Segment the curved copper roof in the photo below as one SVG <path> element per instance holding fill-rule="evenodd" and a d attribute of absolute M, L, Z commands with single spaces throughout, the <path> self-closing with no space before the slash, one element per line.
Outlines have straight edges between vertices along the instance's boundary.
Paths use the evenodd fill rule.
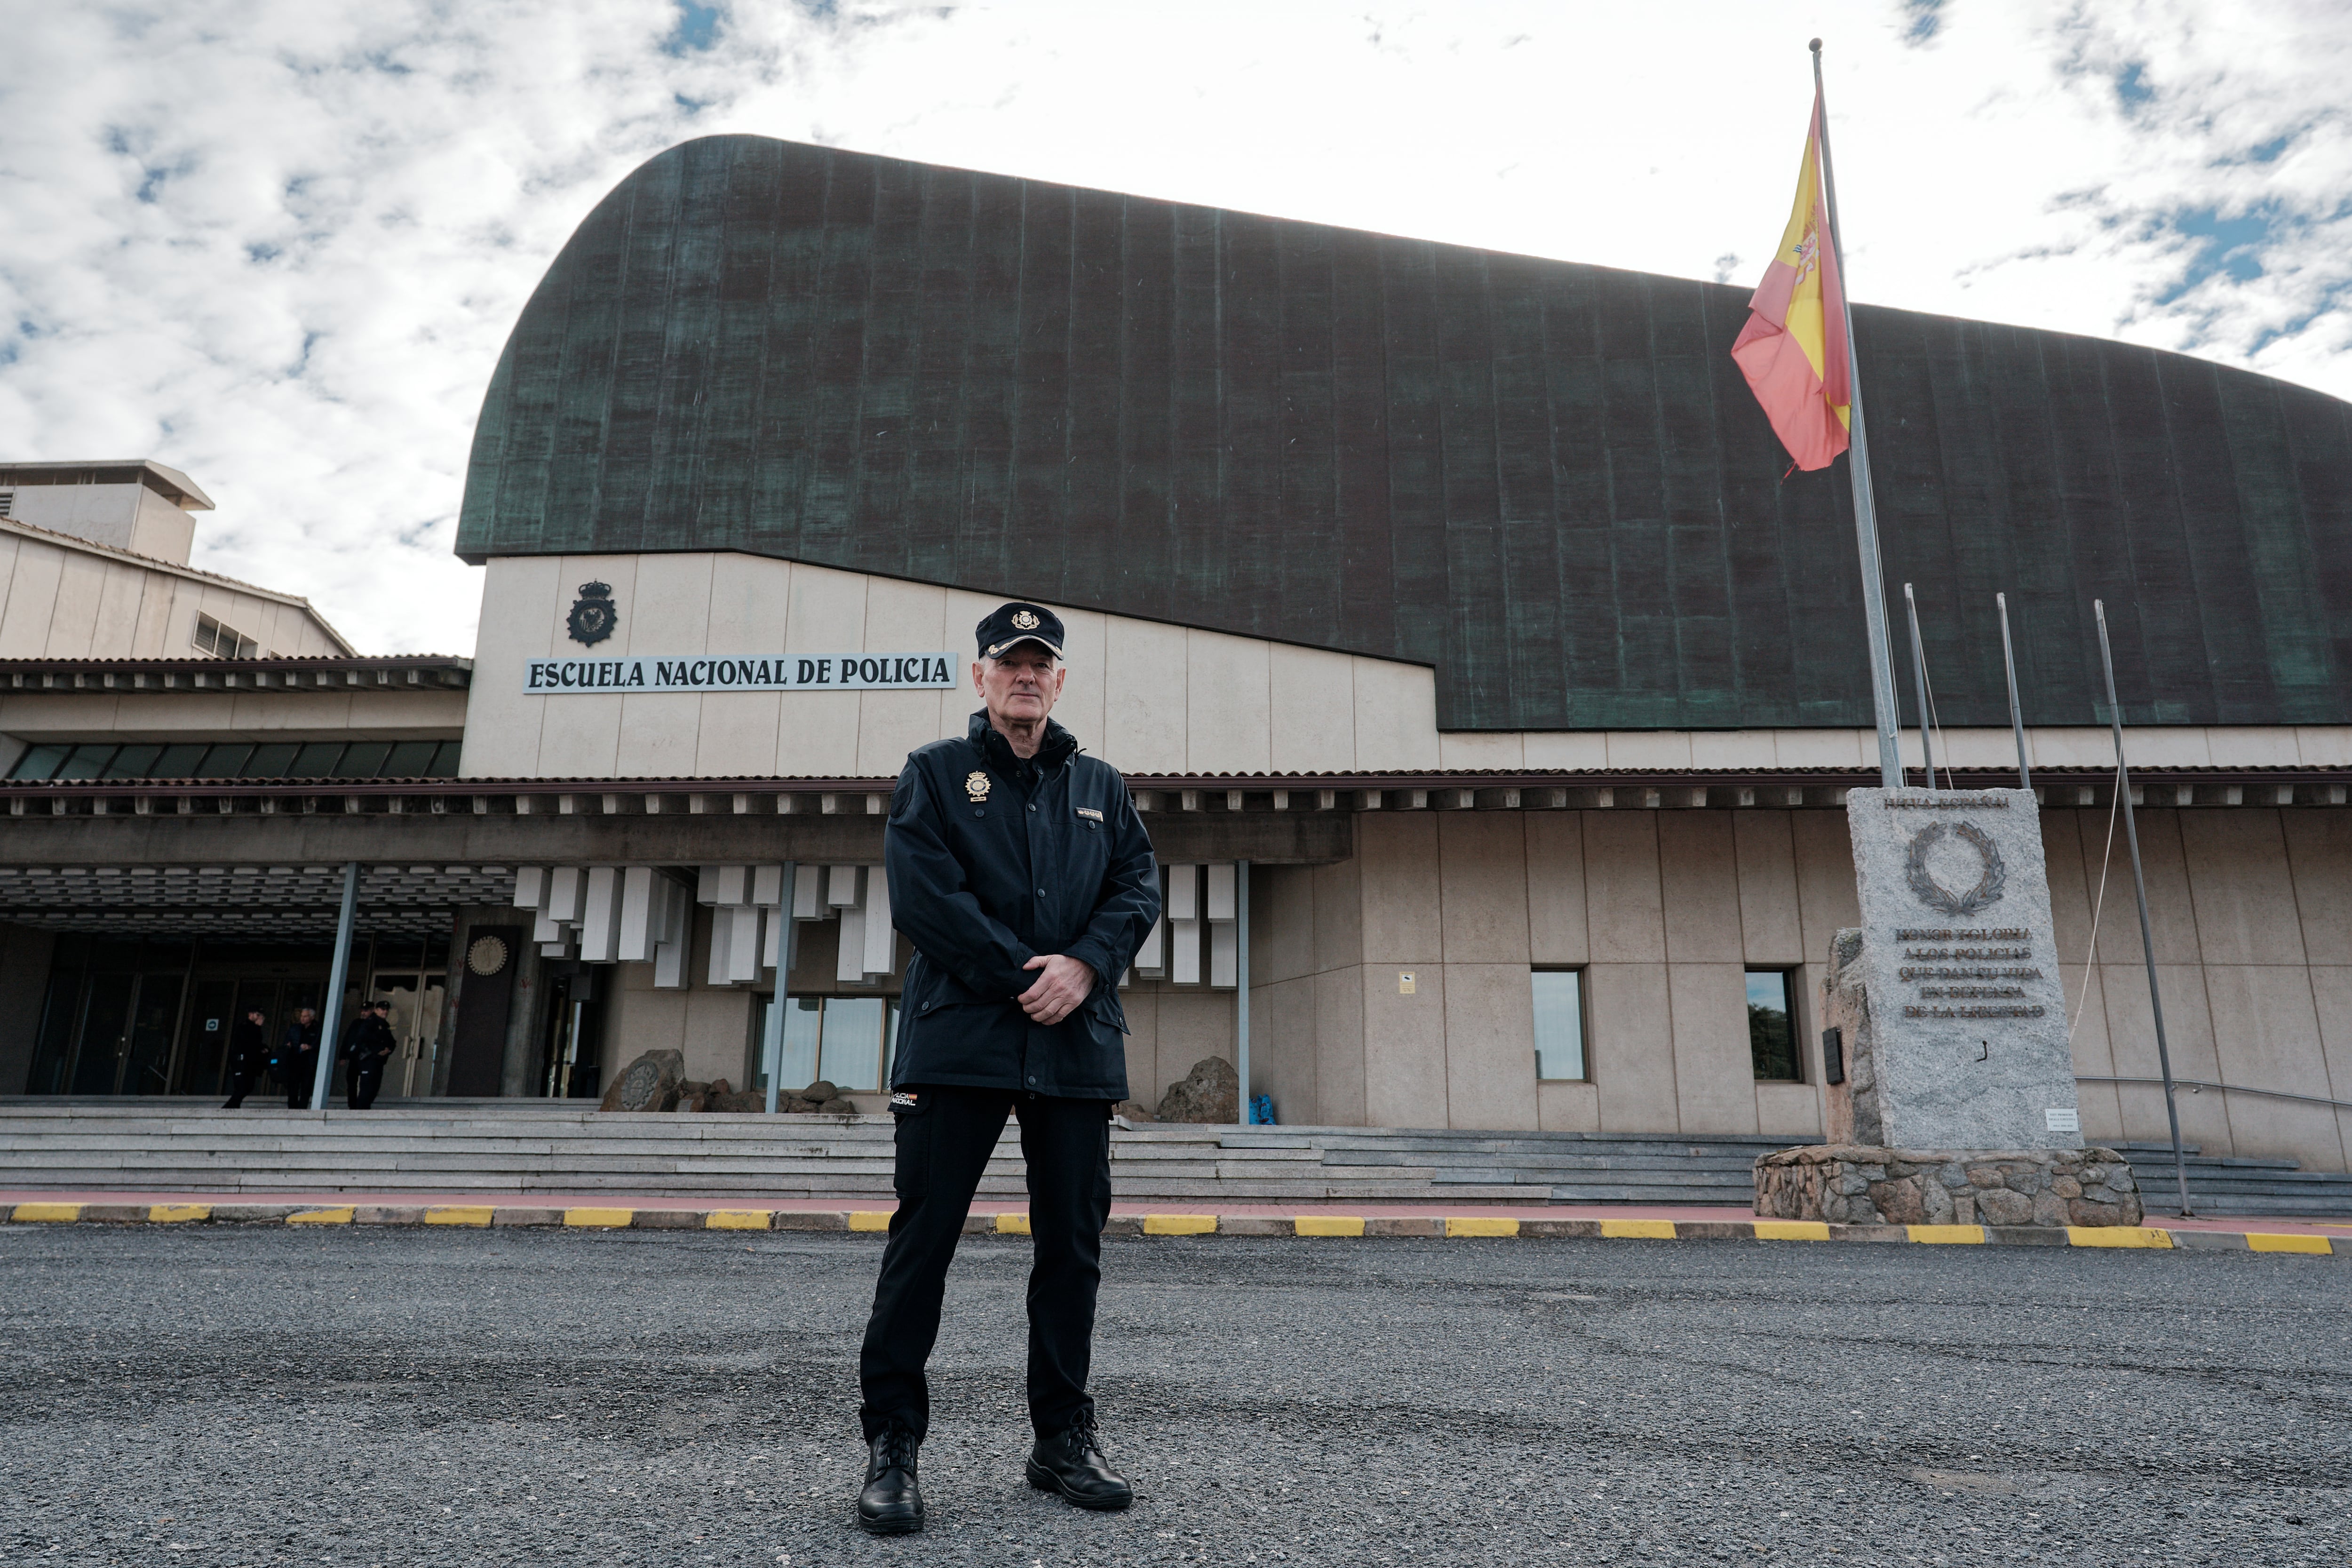
<path fill-rule="evenodd" d="M 1727 353 L 1745 317 L 1746 289 L 1435 244 L 735 135 L 674 147 L 631 174 L 586 217 L 524 310 L 490 384 L 477 432 L 457 550 L 463 555 L 731 549 L 1433 665 L 1445 730 L 1867 726 L 1869 703 L 1845 468 L 1794 475 Z M 2031 722 L 2093 722 L 2100 680 L 2090 601 L 2106 599 L 2126 711 L 2136 722 L 2352 722 L 2352 405 L 2264 377 L 2116 342 L 1864 306 L 1856 315 L 1890 586 L 1917 583 L 1940 720 L 1949 725 L 2007 722 L 1992 594 L 2009 592 Z"/>

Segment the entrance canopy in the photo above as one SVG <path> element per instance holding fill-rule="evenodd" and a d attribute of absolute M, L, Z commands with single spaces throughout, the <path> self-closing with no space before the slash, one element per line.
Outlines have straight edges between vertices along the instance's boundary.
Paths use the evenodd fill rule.
<path fill-rule="evenodd" d="M 341 865 L 140 865 L 0 867 L 0 921 L 49 931 L 112 936 L 157 935 L 289 939 L 335 935 L 344 879 Z M 362 865 L 353 929 L 362 934 L 426 934 L 448 931 L 455 911 L 465 907 L 508 904 L 514 889 L 511 868 L 478 865 Z"/>

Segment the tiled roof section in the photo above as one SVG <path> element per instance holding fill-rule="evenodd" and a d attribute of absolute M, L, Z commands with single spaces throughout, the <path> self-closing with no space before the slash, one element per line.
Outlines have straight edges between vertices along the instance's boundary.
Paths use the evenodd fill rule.
<path fill-rule="evenodd" d="M 470 686 L 473 659 L 452 655 L 383 656 L 319 656 L 239 659 L 206 658 L 0 658 L 0 694 L 116 692 L 169 693 L 464 689 Z"/>
<path fill-rule="evenodd" d="M 1867 726 L 1871 719 L 1846 469 L 1795 475 L 1729 357 L 1748 290 L 940 168 L 745 135 L 689 142 L 640 167 L 587 216 L 528 303 L 487 389 L 457 543 L 461 555 L 738 550 L 1433 666 L 1444 731 Z M 2352 405 L 2268 378 L 2124 343 L 1867 307 L 1856 310 L 1891 602 L 1916 582 L 1941 721 L 2007 724 L 1994 592 L 2009 594 L 2030 723 L 2095 723 L 2103 699 L 2091 602 L 2105 600 L 2126 712 L 2135 722 L 2258 724 L 2352 721 Z"/>

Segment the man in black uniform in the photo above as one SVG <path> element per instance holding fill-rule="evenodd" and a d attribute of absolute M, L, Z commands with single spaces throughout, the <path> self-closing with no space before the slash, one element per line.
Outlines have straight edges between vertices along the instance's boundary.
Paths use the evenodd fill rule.
<path fill-rule="evenodd" d="M 858 1506 L 861 1525 L 877 1534 L 917 1531 L 925 1523 L 916 1464 L 929 1416 L 924 1366 L 937 1339 L 946 1271 L 976 1188 L 1009 1111 L 1019 1117 L 1035 1254 L 1028 1288 L 1028 1399 L 1036 1441 L 1025 1468 L 1029 1483 L 1088 1509 L 1125 1509 L 1133 1492 L 1103 1457 L 1087 1386 L 1103 1232 L 1110 1200 L 1108 1151 L 1110 1108 L 1128 1095 L 1118 982 L 1160 911 L 1154 852 L 1121 776 L 1047 717 L 1064 682 L 1062 623 L 1044 607 L 1013 602 L 980 622 L 972 679 L 985 703 L 961 740 L 941 741 L 912 752 L 896 787 L 885 847 L 893 922 L 912 940 L 892 1082 L 898 1199 L 861 1356 L 862 1424 L 871 1459 Z"/>
<path fill-rule="evenodd" d="M 289 1109 L 301 1110 L 309 1107 L 316 1073 L 320 1037 L 319 1016 L 315 1010 L 307 1006 L 299 1008 L 295 1021 L 290 1025 L 271 1066 L 287 1089 Z"/>
<path fill-rule="evenodd" d="M 396 1047 L 396 1040 L 387 1019 L 388 1003 L 377 998 L 365 1005 L 349 1035 L 345 1050 L 348 1107 L 354 1110 L 370 1109 L 378 1091 L 388 1061 Z"/>
<path fill-rule="evenodd" d="M 238 1109 L 251 1089 L 256 1078 L 268 1063 L 265 1012 L 257 1006 L 231 1024 L 225 1066 L 229 1083 L 229 1096 L 223 1109 Z"/>

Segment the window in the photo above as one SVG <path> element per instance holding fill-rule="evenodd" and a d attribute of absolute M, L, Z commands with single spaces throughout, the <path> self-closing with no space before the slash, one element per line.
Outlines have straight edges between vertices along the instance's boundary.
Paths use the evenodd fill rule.
<path fill-rule="evenodd" d="M 296 742 L 274 742 L 257 746 L 247 763 L 242 776 L 254 778 L 288 776 L 299 748 Z"/>
<path fill-rule="evenodd" d="M 431 765 L 438 742 L 427 741 L 400 742 L 394 745 L 382 767 L 380 776 L 394 778 L 412 778 L 423 776 Z"/>
<path fill-rule="evenodd" d="M 225 658 L 258 658 L 260 651 L 258 643 L 210 616 L 199 614 L 192 641 L 198 650 Z"/>
<path fill-rule="evenodd" d="M 169 745 L 163 748 L 149 777 L 163 779 L 180 779 L 193 777 L 202 765 L 204 757 L 209 748 L 201 742 Z"/>
<path fill-rule="evenodd" d="M 886 1019 L 884 998 L 833 996 L 824 999 L 818 1076 L 845 1090 L 874 1090 L 882 1088 Z"/>
<path fill-rule="evenodd" d="M 390 742 L 361 742 L 352 743 L 331 771 L 331 776 L 341 778 L 373 778 L 378 776 L 392 749 Z"/>
<path fill-rule="evenodd" d="M 830 1081 L 843 1091 L 875 1092 L 885 1086 L 898 1019 L 895 998 L 797 995 L 787 997 L 780 1060 L 780 1090 L 789 1093 L 817 1080 Z M 758 1067 L 768 1002 L 754 1009 L 756 1026 L 747 1081 L 764 1089 Z"/>
<path fill-rule="evenodd" d="M 1758 1081 L 1801 1082 L 1801 1059 L 1798 1049 L 1790 972 L 1776 970 L 1748 970 L 1746 974 L 1747 1010 L 1754 1075 Z"/>
<path fill-rule="evenodd" d="M 258 745 L 244 742 L 110 744 L 47 744 L 29 747 L 6 775 L 11 781 L 146 780 L 390 777 L 455 777 L 461 742 L 454 740 L 392 742 L 276 742 Z"/>
<path fill-rule="evenodd" d="M 1588 1078 L 1585 1042 L 1581 970 L 1538 970 L 1531 972 L 1538 1079 L 1580 1080 Z"/>
<path fill-rule="evenodd" d="M 0 490 L 0 519 L 10 518 L 13 510 L 14 490 Z"/>
<path fill-rule="evenodd" d="M 305 778 L 321 778 L 331 776 L 345 749 L 344 743 L 338 742 L 310 743 L 302 747 L 289 768 L 287 776 Z"/>
<path fill-rule="evenodd" d="M 30 746 L 19 759 L 8 776 L 13 780 L 44 781 L 51 778 L 59 765 L 74 749 L 70 744 L 44 744 Z"/>
<path fill-rule="evenodd" d="M 112 760 L 118 749 L 113 745 L 100 744 L 77 746 L 52 776 L 67 782 L 99 778 Z"/>
<path fill-rule="evenodd" d="M 779 1090 L 789 1094 L 815 1081 L 823 1003 L 821 998 L 800 996 L 784 998 L 785 1015 L 780 1055 Z M 766 1010 L 774 1004 L 764 1000 L 755 1012 L 758 1016 L 751 1047 L 751 1068 L 745 1078 L 752 1088 L 766 1089 L 761 1064 L 766 1023 Z"/>
<path fill-rule="evenodd" d="M 107 779 L 126 778 L 143 778 L 150 775 L 163 749 L 161 745 L 132 744 L 122 747 L 107 766 L 100 776 Z"/>
<path fill-rule="evenodd" d="M 216 744 L 211 747 L 203 760 L 194 769 L 192 776 L 204 779 L 236 778 L 245 767 L 255 747 L 247 742 Z"/>

